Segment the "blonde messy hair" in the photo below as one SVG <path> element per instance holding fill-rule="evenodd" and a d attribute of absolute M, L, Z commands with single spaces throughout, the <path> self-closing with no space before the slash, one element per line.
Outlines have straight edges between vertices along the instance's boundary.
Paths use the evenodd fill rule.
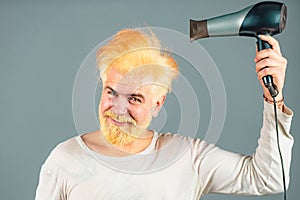
<path fill-rule="evenodd" d="M 120 74 L 125 74 L 133 70 L 144 71 L 145 74 L 151 75 L 154 81 L 161 89 L 165 93 L 171 90 L 171 84 L 173 79 L 177 77 L 179 72 L 177 64 L 174 58 L 173 59 L 167 51 L 162 49 L 160 41 L 150 29 L 148 29 L 149 34 L 139 29 L 126 29 L 120 31 L 104 46 L 97 50 L 97 66 L 100 73 L 100 77 L 104 83 L 107 79 L 107 73 L 113 68 L 117 70 Z"/>

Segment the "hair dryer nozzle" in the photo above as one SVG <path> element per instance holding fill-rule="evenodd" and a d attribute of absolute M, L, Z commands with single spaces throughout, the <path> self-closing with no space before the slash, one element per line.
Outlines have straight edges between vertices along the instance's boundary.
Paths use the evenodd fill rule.
<path fill-rule="evenodd" d="M 209 37 L 207 27 L 207 20 L 196 21 L 191 19 L 190 20 L 190 42 L 192 42 L 198 39 L 202 38 Z"/>

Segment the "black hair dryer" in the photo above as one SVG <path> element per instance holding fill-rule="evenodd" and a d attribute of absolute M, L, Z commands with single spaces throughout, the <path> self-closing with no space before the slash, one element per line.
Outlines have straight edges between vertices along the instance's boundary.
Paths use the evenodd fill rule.
<path fill-rule="evenodd" d="M 257 38 L 257 43 L 258 51 L 271 47 L 267 42 L 262 41 L 257 35 L 264 34 L 274 35 L 283 31 L 285 27 L 286 22 L 287 18 L 287 8 L 284 3 L 267 1 L 268 2 L 261 2 L 251 6 L 245 8 L 237 12 L 232 13 L 208 19 L 197 21 L 190 19 L 190 38 L 191 42 L 198 39 L 208 37 L 236 36 L 246 36 L 253 37 Z M 268 88 L 270 93 L 272 97 L 276 97 L 278 93 L 277 87 L 273 83 L 272 76 L 268 75 L 263 77 L 264 85 Z"/>

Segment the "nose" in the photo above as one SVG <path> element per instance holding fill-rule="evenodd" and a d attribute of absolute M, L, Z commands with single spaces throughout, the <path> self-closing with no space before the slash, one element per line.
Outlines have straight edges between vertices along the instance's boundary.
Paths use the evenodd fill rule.
<path fill-rule="evenodd" d="M 112 102 L 112 110 L 115 114 L 119 115 L 126 114 L 128 109 L 128 105 L 129 103 L 126 97 L 121 95 L 119 95 L 119 96 L 113 99 Z"/>

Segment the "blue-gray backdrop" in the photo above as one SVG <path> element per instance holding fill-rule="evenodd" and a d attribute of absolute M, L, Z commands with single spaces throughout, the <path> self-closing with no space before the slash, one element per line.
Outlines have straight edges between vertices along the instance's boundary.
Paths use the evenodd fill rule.
<path fill-rule="evenodd" d="M 157 1 L 136 0 L 126 1 L 83 1 L 75 0 L 33 1 L 1 0 L 0 5 L 0 146 L 0 199 L 33 199 L 38 181 L 40 167 L 52 149 L 60 142 L 66 139 L 77 135 L 72 113 L 72 91 L 76 74 L 83 60 L 95 46 L 122 28 L 146 25 L 172 29 L 188 35 L 188 18 L 201 19 L 235 11 L 257 2 L 253 0 L 238 1 L 234 0 L 186 1 L 173 0 Z M 262 92 L 254 70 L 255 40 L 241 37 L 229 37 L 198 41 L 211 56 L 218 67 L 224 82 L 227 98 L 227 108 L 225 124 L 217 145 L 225 149 L 246 154 L 252 154 L 257 144 L 258 132 L 261 126 Z M 291 131 L 295 138 L 295 143 L 291 171 L 291 179 L 288 194 L 289 199 L 299 199 L 300 174 L 298 169 L 300 165 L 298 136 L 300 129 L 299 117 L 300 109 L 299 103 L 300 95 L 299 89 L 300 77 L 299 34 L 300 4 L 298 0 L 285 0 L 288 7 L 288 19 L 287 26 L 283 34 L 277 36 L 281 44 L 282 52 L 288 60 L 287 78 L 284 90 L 285 102 L 295 113 Z M 280 199 L 281 195 L 262 197 L 231 197 L 223 195 L 208 195 L 202 199 L 263 199 L 267 200 Z M 204 119 L 203 129 L 207 128 L 208 119 Z"/>

